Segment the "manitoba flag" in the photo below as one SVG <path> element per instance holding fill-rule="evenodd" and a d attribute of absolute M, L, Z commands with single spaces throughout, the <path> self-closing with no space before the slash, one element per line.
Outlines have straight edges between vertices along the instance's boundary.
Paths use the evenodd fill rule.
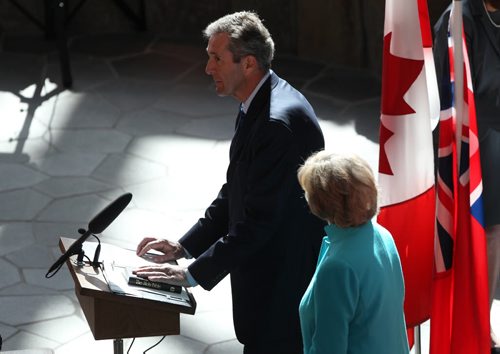
<path fill-rule="evenodd" d="M 377 221 L 389 230 L 393 236 L 401 259 L 405 283 L 405 303 L 404 307 L 407 326 L 413 327 L 429 319 L 431 306 L 431 291 L 433 268 L 435 211 L 434 165 L 431 124 L 431 119 L 439 115 L 438 100 L 429 99 L 438 97 L 432 53 L 432 43 L 426 2 L 414 0 L 401 1 L 395 0 L 387 0 L 385 11 L 380 138 L 379 169 L 378 179 L 381 192 L 381 210 Z"/>
<path fill-rule="evenodd" d="M 436 245 L 435 261 L 436 273 L 434 284 L 431 323 L 430 354 L 484 354 L 490 352 L 489 311 L 486 248 L 485 232 L 483 227 L 482 192 L 482 182 L 474 98 L 466 46 L 463 35 L 461 3 L 454 1 L 450 20 L 451 24 L 448 36 L 448 51 L 449 69 L 442 74 L 441 91 L 441 114 L 439 126 L 439 144 L 438 159 Z"/>

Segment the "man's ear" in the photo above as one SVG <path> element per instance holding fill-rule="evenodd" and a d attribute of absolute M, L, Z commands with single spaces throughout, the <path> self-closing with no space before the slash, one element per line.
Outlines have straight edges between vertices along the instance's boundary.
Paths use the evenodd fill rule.
<path fill-rule="evenodd" d="M 258 63 L 256 59 L 253 55 L 247 55 L 242 59 L 243 61 L 243 67 L 245 71 L 250 72 L 257 70 L 259 69 Z"/>

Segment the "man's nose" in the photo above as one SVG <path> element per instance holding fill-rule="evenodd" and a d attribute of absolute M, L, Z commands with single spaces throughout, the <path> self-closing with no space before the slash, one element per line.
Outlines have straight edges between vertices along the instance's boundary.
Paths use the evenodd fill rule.
<path fill-rule="evenodd" d="M 212 60 L 209 59 L 207 62 L 205 69 L 206 74 L 208 75 L 212 75 L 213 71 L 213 65 Z"/>

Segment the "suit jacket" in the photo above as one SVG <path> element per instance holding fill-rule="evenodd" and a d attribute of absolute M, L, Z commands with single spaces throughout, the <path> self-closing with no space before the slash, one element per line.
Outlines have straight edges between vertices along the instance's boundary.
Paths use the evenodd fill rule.
<path fill-rule="evenodd" d="M 483 4 L 483 0 L 463 0 L 463 21 L 475 99 L 481 162 L 483 189 L 483 207 L 486 227 L 500 224 L 500 173 L 500 29 L 492 25 Z M 433 48 L 438 82 L 445 80 L 449 81 L 449 66 L 447 37 L 450 9 L 448 7 L 434 27 L 435 39 Z M 442 101 L 449 101 L 449 92 L 440 85 L 440 94 Z"/>
<path fill-rule="evenodd" d="M 234 325 L 238 340 L 245 345 L 247 351 L 264 352 L 301 352 L 302 348 L 298 310 L 300 300 L 313 274 L 322 239 L 324 223 L 310 213 L 297 179 L 297 168 L 311 153 L 324 148 L 324 140 L 313 109 L 302 94 L 272 72 L 254 98 L 244 118 L 238 117 L 237 128 L 230 147 L 230 161 L 227 171 L 227 180 L 203 217 L 180 239 L 180 243 L 196 259 L 189 267 L 190 273 L 204 289 L 210 290 L 227 275 L 231 274 Z"/>
<path fill-rule="evenodd" d="M 483 139 L 490 128 L 500 132 L 500 29 L 495 27 L 490 23 L 483 6 L 483 0 L 463 0 L 463 21 L 472 79 L 476 104 L 479 138 Z M 442 15 L 434 27 L 434 45 L 433 49 L 438 80 L 444 79 L 449 81 L 449 70 L 447 36 L 449 18 L 451 7 L 449 7 Z M 443 91 L 440 86 L 440 94 Z"/>

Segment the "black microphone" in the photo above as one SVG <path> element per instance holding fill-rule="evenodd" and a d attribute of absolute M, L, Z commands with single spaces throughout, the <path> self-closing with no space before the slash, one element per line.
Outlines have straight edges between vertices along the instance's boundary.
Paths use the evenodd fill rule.
<path fill-rule="evenodd" d="M 122 195 L 96 215 L 89 223 L 88 226 L 90 233 L 94 234 L 98 234 L 103 232 L 116 218 L 122 212 L 132 199 L 132 193 L 127 193 Z"/>
<path fill-rule="evenodd" d="M 89 222 L 87 231 L 81 230 L 79 228 L 79 232 L 83 231 L 82 235 L 71 245 L 68 249 L 50 268 L 46 274 L 46 278 L 52 277 L 59 269 L 66 260 L 73 255 L 80 253 L 84 241 L 92 234 L 102 233 L 116 218 L 125 208 L 128 205 L 132 198 L 132 193 L 127 193 L 122 195 L 102 210 Z"/>

